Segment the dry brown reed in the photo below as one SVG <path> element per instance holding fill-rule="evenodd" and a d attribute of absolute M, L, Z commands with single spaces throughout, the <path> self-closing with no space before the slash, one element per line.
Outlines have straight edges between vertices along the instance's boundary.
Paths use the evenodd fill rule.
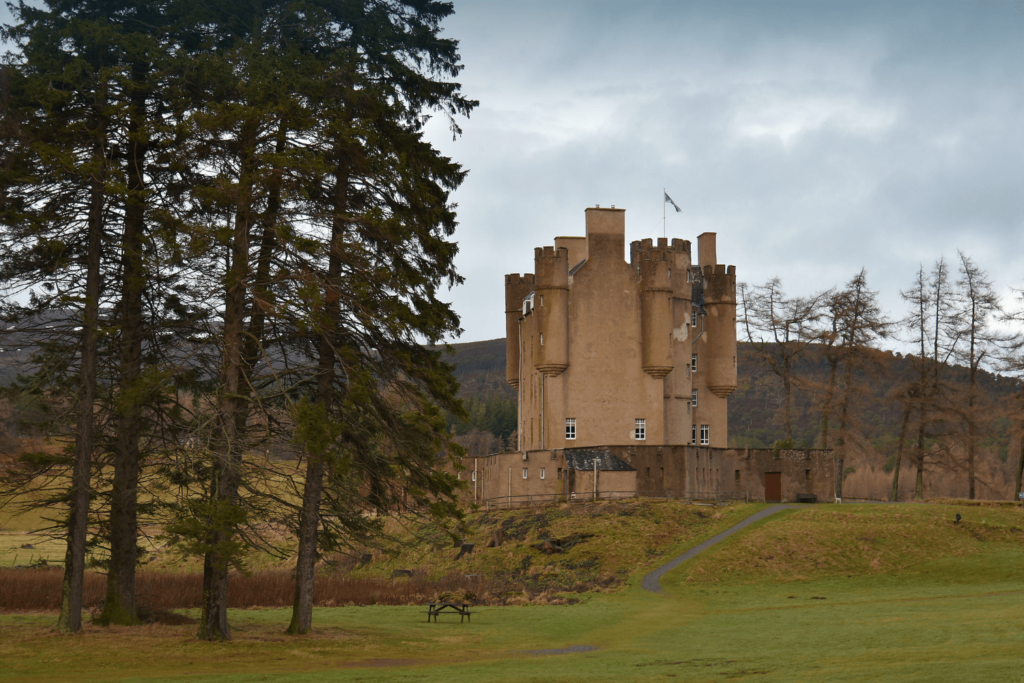
<path fill-rule="evenodd" d="M 458 594 L 461 598 L 468 591 L 481 602 L 504 602 L 509 592 L 504 584 L 479 577 L 448 576 L 438 579 L 421 576 L 393 579 L 355 578 L 335 574 L 316 577 L 313 603 L 318 606 L 367 605 L 403 605 L 428 603 L 444 593 Z M 33 569 L 0 569 L 0 612 L 21 612 L 59 610 L 63 572 L 59 567 Z M 202 576 L 198 574 L 154 571 L 141 571 L 137 578 L 138 602 L 141 608 L 151 611 L 200 607 Z M 250 575 L 234 574 L 229 579 L 229 606 L 234 608 L 291 607 L 294 597 L 294 581 L 288 571 L 265 571 Z M 105 576 L 88 571 L 85 578 L 84 605 L 88 610 L 101 607 L 105 594 Z"/>

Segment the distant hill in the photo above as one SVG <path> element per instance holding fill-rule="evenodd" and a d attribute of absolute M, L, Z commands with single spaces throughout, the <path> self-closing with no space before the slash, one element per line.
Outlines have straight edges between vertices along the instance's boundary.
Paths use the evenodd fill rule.
<path fill-rule="evenodd" d="M 505 382 L 505 339 L 453 345 L 457 377 L 462 384 L 460 395 L 476 410 L 476 417 L 457 426 L 457 434 L 466 435 L 464 443 L 476 455 L 498 450 L 511 434 L 515 424 L 515 390 Z M 874 452 L 857 455 L 849 464 L 859 473 L 848 480 L 847 487 L 861 482 L 865 496 L 881 497 L 890 480 L 901 417 L 901 405 L 889 398 L 894 389 L 909 380 L 914 372 L 911 358 L 889 351 L 877 351 L 873 354 L 880 371 L 869 383 L 872 397 L 861 406 L 857 417 L 864 427 L 864 435 L 874 448 Z M 740 342 L 738 352 L 738 387 L 729 400 L 729 444 L 738 447 L 771 447 L 785 437 L 780 417 L 783 401 L 782 382 L 759 362 L 755 351 L 750 344 Z M 984 371 L 980 378 L 983 400 L 992 405 L 994 418 L 982 444 L 989 461 L 979 468 L 982 496 L 999 498 L 1012 479 L 1011 465 L 1016 462 L 1017 442 L 1011 443 L 1010 420 L 999 414 L 998 405 L 1016 390 L 1016 380 Z M 811 349 L 804 356 L 799 370 L 804 384 L 795 392 L 793 412 L 794 443 L 798 446 L 817 446 L 821 427 L 821 387 L 827 382 L 828 367 L 821 349 Z M 934 495 L 959 495 L 959 474 L 946 466 L 935 465 L 929 481 L 944 482 L 942 491 L 933 491 Z M 947 379 L 954 384 L 966 384 L 967 368 L 952 366 L 945 370 Z M 505 405 L 501 434 L 488 426 L 499 422 L 494 416 L 500 412 L 501 405 Z M 913 474 L 908 470 L 900 475 L 911 487 Z"/>

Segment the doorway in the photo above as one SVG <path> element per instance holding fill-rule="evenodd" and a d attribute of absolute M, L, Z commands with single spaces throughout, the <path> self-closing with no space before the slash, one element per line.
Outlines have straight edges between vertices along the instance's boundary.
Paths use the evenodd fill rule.
<path fill-rule="evenodd" d="M 765 472 L 765 502 L 781 502 L 782 498 L 781 472 Z"/>

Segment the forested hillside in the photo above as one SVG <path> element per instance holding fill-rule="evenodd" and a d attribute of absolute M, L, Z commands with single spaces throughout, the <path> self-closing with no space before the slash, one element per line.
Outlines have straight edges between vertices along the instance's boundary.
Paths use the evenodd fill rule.
<path fill-rule="evenodd" d="M 869 375 L 855 378 L 868 392 L 857 402 L 855 420 L 863 437 L 847 465 L 849 494 L 882 498 L 890 486 L 902 418 L 902 405 L 896 396 L 897 391 L 911 382 L 915 373 L 913 357 L 887 351 L 870 351 L 873 369 Z M 461 422 L 451 420 L 461 443 L 477 456 L 514 446 L 516 411 L 515 390 L 505 382 L 505 339 L 495 340 L 453 345 L 456 375 L 461 383 L 460 395 L 466 400 L 471 419 Z M 771 447 L 785 439 L 781 413 L 784 401 L 783 384 L 749 343 L 739 343 L 738 386 L 729 401 L 729 444 L 738 447 Z M 983 401 L 988 407 L 991 420 L 981 442 L 985 462 L 980 477 L 988 491 L 982 497 L 1002 497 L 1002 489 L 1012 485 L 1012 470 L 1018 458 L 1018 441 L 1012 434 L 1009 402 L 1018 386 L 1014 379 L 982 371 L 980 378 Z M 829 374 L 828 359 L 819 349 L 809 348 L 799 360 L 793 404 L 793 446 L 821 447 L 822 407 Z M 926 486 L 935 495 L 960 495 L 957 453 L 946 454 L 929 462 Z M 958 366 L 945 366 L 946 381 L 955 388 L 966 383 L 968 369 Z M 908 470 L 901 478 L 912 487 L 914 474 Z M 905 458 L 904 469 L 910 466 Z"/>

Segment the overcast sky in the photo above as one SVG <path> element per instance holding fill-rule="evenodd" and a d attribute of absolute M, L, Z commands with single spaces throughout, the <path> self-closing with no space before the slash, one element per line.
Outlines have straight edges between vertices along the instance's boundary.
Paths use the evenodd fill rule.
<path fill-rule="evenodd" d="M 1024 0 L 897 2 L 606 2 L 455 0 L 456 14 L 444 23 L 447 35 L 461 41 L 464 94 L 481 102 L 454 143 L 440 118 L 431 124 L 430 136 L 437 146 L 471 171 L 455 198 L 459 205 L 459 269 L 466 283 L 450 293 L 465 330 L 460 342 L 503 337 L 503 274 L 533 271 L 533 247 L 552 244 L 555 235 L 584 233 L 584 207 L 613 205 L 626 209 L 627 240 L 661 236 L 663 186 L 683 210 L 668 215 L 668 236 L 694 240 L 702 231 L 717 231 L 719 260 L 736 265 L 740 280 L 754 284 L 779 275 L 790 293 L 804 294 L 843 283 L 863 266 L 893 316 L 903 313 L 898 291 L 910 285 L 917 267 L 964 250 L 988 271 L 1001 291 L 1024 286 Z"/>
<path fill-rule="evenodd" d="M 807 293 L 843 283 L 863 267 L 892 315 L 903 314 L 898 291 L 910 284 L 918 266 L 965 251 L 987 270 L 1001 291 L 1024 286 L 1024 7 L 1020 1 L 890 3 L 842 2 L 508 2 L 455 0 L 456 14 L 445 23 L 446 34 L 461 41 L 464 92 L 481 103 L 454 143 L 441 122 L 430 131 L 436 145 L 471 171 L 455 198 L 459 205 L 459 269 L 467 281 L 450 295 L 466 329 L 461 342 L 503 337 L 503 273 L 533 271 L 533 247 L 552 244 L 555 235 L 584 233 L 584 208 L 597 205 L 626 208 L 627 240 L 661 236 L 663 186 L 683 210 L 668 215 L 668 236 L 694 240 L 702 231 L 718 232 L 718 260 L 737 265 L 739 280 L 754 284 L 779 275 L 790 293 Z"/>

